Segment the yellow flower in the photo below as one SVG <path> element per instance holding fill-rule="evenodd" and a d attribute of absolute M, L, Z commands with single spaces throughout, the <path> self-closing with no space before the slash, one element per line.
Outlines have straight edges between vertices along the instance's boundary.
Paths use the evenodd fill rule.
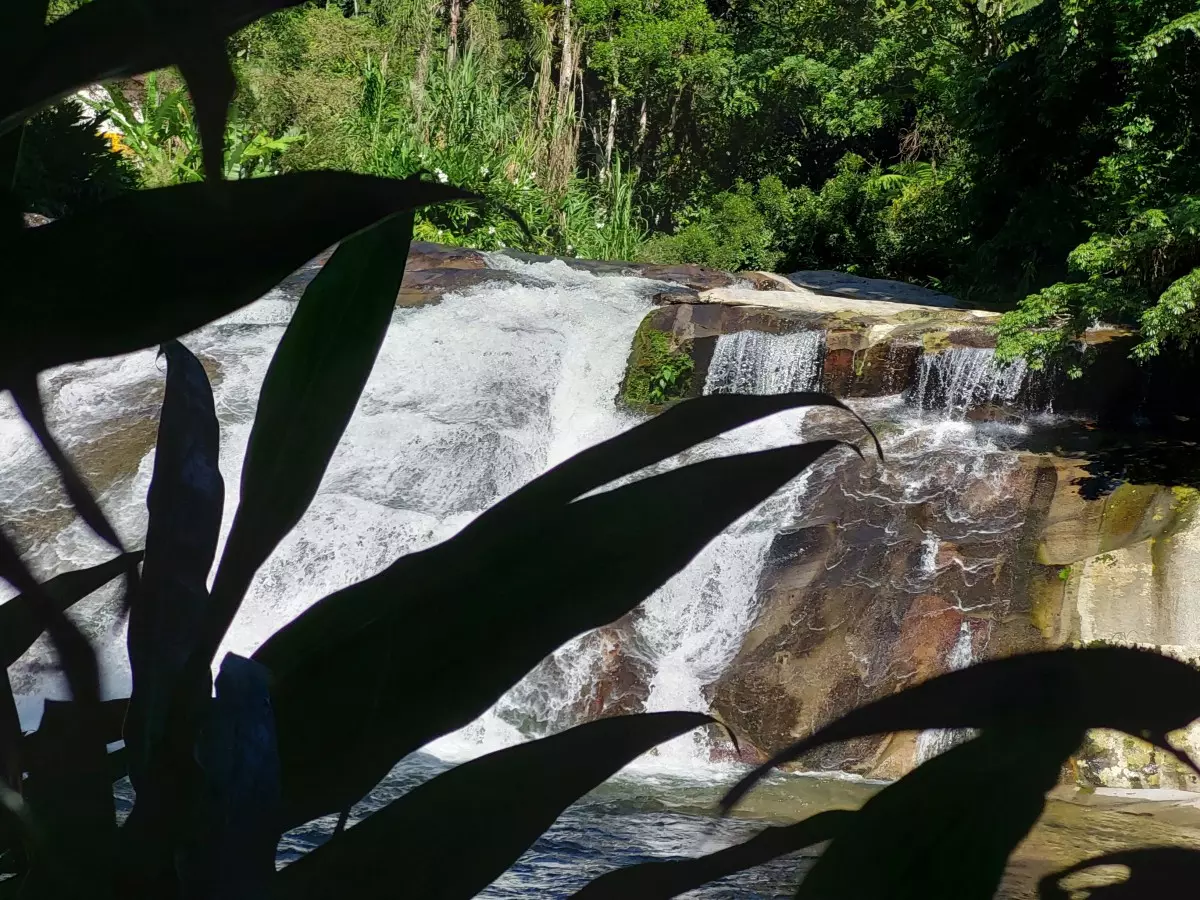
<path fill-rule="evenodd" d="M 108 141 L 112 152 L 129 152 L 130 148 L 123 141 L 123 136 L 120 132 L 106 131 L 100 135 Z"/>

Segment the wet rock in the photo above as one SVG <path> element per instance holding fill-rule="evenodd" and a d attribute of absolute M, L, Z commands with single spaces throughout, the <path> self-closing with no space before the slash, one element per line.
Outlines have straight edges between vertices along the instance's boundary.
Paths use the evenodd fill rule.
<path fill-rule="evenodd" d="M 25 227 L 37 227 L 43 225 L 48 224 L 53 220 L 46 216 L 35 213 L 24 213 L 23 218 Z"/>
<path fill-rule="evenodd" d="M 1048 642 L 1032 622 L 1028 585 L 1041 568 L 1030 559 L 1057 481 L 1054 468 L 1033 457 L 1015 464 L 996 460 L 987 492 L 955 491 L 966 461 L 952 453 L 935 451 L 890 459 L 888 480 L 879 483 L 879 472 L 844 464 L 838 471 L 813 474 L 827 487 L 806 499 L 798 529 L 775 539 L 760 581 L 761 612 L 736 658 L 713 687 L 714 706 L 721 718 L 764 755 L 858 706 L 944 671 L 958 652 L 976 659 L 1045 647 Z M 883 736 L 820 749 L 800 761 L 800 768 L 842 770 L 892 778 L 915 764 L 916 743 Z M 913 483 L 945 486 L 924 499 L 903 490 Z M 973 524 L 956 529 L 955 520 Z"/>

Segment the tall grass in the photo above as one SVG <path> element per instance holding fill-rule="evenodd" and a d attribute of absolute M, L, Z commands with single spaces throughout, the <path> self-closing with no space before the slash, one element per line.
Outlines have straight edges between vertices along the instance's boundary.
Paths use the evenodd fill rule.
<path fill-rule="evenodd" d="M 581 126 L 572 103 L 561 116 L 556 109 L 539 116 L 536 88 L 522 97 L 523 89 L 501 79 L 487 57 L 468 43 L 466 51 L 452 60 L 433 55 L 423 69 L 397 74 L 386 55 L 368 58 L 362 63 L 360 102 L 341 124 L 355 168 L 373 174 L 402 177 L 421 172 L 479 193 L 492 202 L 484 207 L 450 204 L 425 213 L 415 230 L 419 238 L 491 249 L 513 247 L 530 251 L 602 259 L 633 259 L 645 238 L 646 229 L 635 213 L 636 174 L 623 170 L 618 159 L 604 178 L 579 173 L 574 162 Z M 530 230 L 528 236 L 505 210 L 516 212 Z"/>

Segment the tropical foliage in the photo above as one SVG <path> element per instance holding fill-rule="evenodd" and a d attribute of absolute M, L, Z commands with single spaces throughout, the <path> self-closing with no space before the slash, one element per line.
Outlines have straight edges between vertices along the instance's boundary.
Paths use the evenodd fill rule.
<path fill-rule="evenodd" d="M 46 703 L 38 731 L 22 735 L 9 679 L 0 679 L 1 891 L 23 897 L 385 897 L 402 887 L 419 897 L 471 898 L 509 867 L 565 807 L 648 748 L 713 720 L 691 712 L 606 719 L 462 764 L 414 789 L 279 872 L 274 857 L 282 831 L 327 814 L 346 814 L 407 752 L 472 720 L 564 640 L 623 616 L 688 563 L 710 540 L 822 456 L 846 446 L 830 440 L 702 461 L 633 481 L 627 477 L 737 427 L 783 410 L 842 404 L 824 395 L 710 396 L 684 403 L 558 465 L 488 510 L 452 538 L 317 602 L 270 637 L 251 659 L 226 655 L 213 685 L 213 658 L 255 574 L 310 504 L 356 405 L 392 315 L 418 208 L 481 199 L 447 182 L 322 170 L 228 180 L 226 112 L 233 88 L 224 39 L 281 3 L 265 0 L 162 7 L 152 23 L 124 0 L 95 0 L 45 27 L 43 0 L 20 0 L 2 10 L 0 41 L 15 75 L 0 98 L 0 193 L 10 214 L 28 125 L 54 102 L 106 74 L 129 78 L 174 62 L 185 72 L 205 180 L 118 195 L 36 228 L 9 214 L 0 226 L 6 276 L 0 295 L 0 382 L 50 457 L 80 518 L 115 551 L 110 562 L 38 583 L 18 553 L 8 522 L 0 530 L 0 575 L 21 593 L 0 606 L 0 643 L 8 666 L 45 631 L 70 688 L 71 700 Z M 822 840 L 832 841 L 799 888 L 801 897 L 989 898 L 994 895 L 1008 857 L 1042 812 L 1046 794 L 1088 727 L 1116 728 L 1175 754 L 1167 736 L 1200 716 L 1200 669 L 1153 652 L 1099 646 L 995 660 L 933 679 L 854 711 L 779 753 L 774 765 L 831 741 L 897 730 L 972 728 L 980 733 L 879 792 L 859 811 L 823 815 L 681 865 L 636 867 L 598 879 L 582 895 L 664 897 Z M 46 424 L 36 378 L 46 368 L 160 346 L 167 363 L 144 549 L 129 553 Z M 224 484 L 218 464 L 220 437 L 208 374 L 178 339 L 254 300 L 318 252 L 339 245 L 298 303 L 265 375 L 246 451 L 238 506 L 218 559 Z M 67 612 L 73 604 L 117 576 L 124 576 L 132 696 L 102 701 L 96 652 Z M 938 183 L 931 172 L 877 169 L 852 161 L 837 170 L 847 192 L 878 200 Z M 1197 853 L 1153 848 L 1117 857 L 1150 884 L 1187 887 Z M 139 274 L 155 291 L 125 291 L 96 303 L 90 279 L 105 268 Z M 888 109 L 842 102 L 832 93 L 827 118 L 850 131 Z M 112 785 L 127 775 L 137 794 L 128 818 L 117 821 Z M 615 25 L 609 37 L 623 78 L 634 79 Z M 726 810 L 765 773 L 751 772 L 725 800 Z M 96 42 L 96 33 L 127 33 L 124 43 Z M 689 60 L 654 58 L 659 74 Z"/>

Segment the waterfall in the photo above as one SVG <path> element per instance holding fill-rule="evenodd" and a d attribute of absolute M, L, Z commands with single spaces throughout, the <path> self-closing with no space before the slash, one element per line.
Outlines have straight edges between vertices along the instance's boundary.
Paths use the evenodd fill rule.
<path fill-rule="evenodd" d="M 733 393 L 774 394 L 817 389 L 820 384 L 824 351 L 824 331 L 814 330 L 780 334 L 771 334 L 754 331 L 744 331 L 718 337 L 705 384 L 705 393 Z"/>
<path fill-rule="evenodd" d="M 961 347 L 923 355 L 920 360 L 919 376 L 914 398 L 916 405 L 923 409 L 946 408 L 952 416 L 960 418 L 973 407 L 989 403 L 1011 403 L 1017 399 L 1026 381 L 1027 367 L 1023 359 L 1006 365 L 997 363 L 993 349 Z"/>

